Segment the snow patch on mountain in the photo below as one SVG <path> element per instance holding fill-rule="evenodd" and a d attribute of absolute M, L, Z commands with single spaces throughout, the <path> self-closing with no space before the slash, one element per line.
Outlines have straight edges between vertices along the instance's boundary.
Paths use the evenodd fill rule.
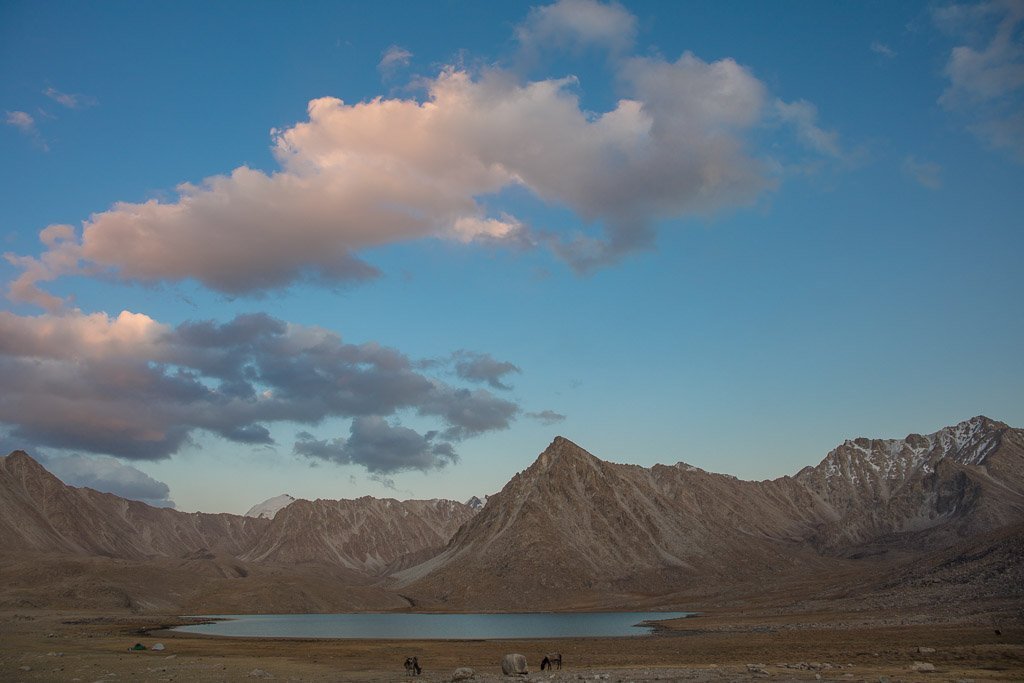
<path fill-rule="evenodd" d="M 296 500 L 293 496 L 285 493 L 262 502 L 252 507 L 244 516 L 251 517 L 273 519 L 278 512 L 292 503 Z"/>
<path fill-rule="evenodd" d="M 911 434 L 903 439 L 875 439 L 859 438 L 846 441 L 827 455 L 821 466 L 827 479 L 841 478 L 857 485 L 865 478 L 878 479 L 892 483 L 903 481 L 914 472 L 933 473 L 937 462 L 945 457 L 965 465 L 983 465 L 990 454 L 998 448 L 1001 436 L 1008 426 L 982 416 L 978 416 L 927 435 Z"/>

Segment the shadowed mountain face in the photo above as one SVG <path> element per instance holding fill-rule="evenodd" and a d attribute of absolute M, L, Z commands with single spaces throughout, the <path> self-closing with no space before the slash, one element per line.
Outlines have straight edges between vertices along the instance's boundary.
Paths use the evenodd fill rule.
<path fill-rule="evenodd" d="M 0 562 L 0 584 L 17 587 L 19 602 L 0 594 L 0 604 L 29 604 L 48 588 L 21 575 L 35 567 L 74 566 L 124 606 L 215 612 L 240 605 L 247 611 L 387 609 L 415 604 L 444 609 L 537 609 L 668 605 L 675 596 L 711 595 L 771 586 L 803 577 L 856 575 L 859 586 L 872 577 L 920 583 L 929 571 L 964 574 L 975 561 L 1003 565 L 1017 557 L 1024 523 L 1024 432 L 981 416 L 930 435 L 911 435 L 901 440 L 852 440 L 837 447 L 820 463 L 793 476 L 754 483 L 684 465 L 644 467 L 604 462 L 560 436 L 535 461 L 478 509 L 454 501 L 340 500 L 294 501 L 269 518 L 177 512 L 63 484 L 20 451 L 0 460 L 0 543 L 7 559 Z M 83 604 L 93 584 L 80 582 L 44 603 L 51 606 Z M 171 588 L 158 595 L 127 578 L 123 562 L 133 562 L 131 576 L 163 576 Z"/>

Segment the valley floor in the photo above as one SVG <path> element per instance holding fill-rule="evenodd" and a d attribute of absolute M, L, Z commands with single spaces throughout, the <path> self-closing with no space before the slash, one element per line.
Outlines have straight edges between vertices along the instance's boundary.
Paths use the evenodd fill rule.
<path fill-rule="evenodd" d="M 161 631 L 160 627 L 180 622 L 177 617 L 25 610 L 0 612 L 0 681 L 231 681 L 276 680 L 309 681 L 404 681 L 403 659 L 416 654 L 424 669 L 421 681 L 448 681 L 457 667 L 472 667 L 478 680 L 500 680 L 501 656 L 514 651 L 525 655 L 530 663 L 530 681 L 606 680 L 610 681 L 665 680 L 710 681 L 737 680 L 916 681 L 1024 681 L 1024 625 L 1002 625 L 998 636 L 992 626 L 973 619 L 961 624 L 950 614 L 831 612 L 780 614 L 720 610 L 673 622 L 655 635 L 629 638 L 492 641 L 388 641 L 212 638 Z M 545 651 L 561 651 L 565 664 L 561 671 L 540 673 L 539 665 Z M 164 651 L 128 652 L 137 641 L 148 647 L 162 642 Z"/>

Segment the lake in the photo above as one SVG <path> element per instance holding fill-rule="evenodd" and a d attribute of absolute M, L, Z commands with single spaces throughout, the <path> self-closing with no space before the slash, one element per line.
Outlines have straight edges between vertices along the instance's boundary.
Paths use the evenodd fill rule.
<path fill-rule="evenodd" d="M 654 628 L 642 622 L 680 618 L 694 614 L 686 612 L 600 612 L 592 613 L 413 614 L 409 613 L 232 615 L 206 615 L 202 617 L 219 620 L 208 623 L 176 627 L 176 631 L 199 634 L 240 637 L 353 638 L 378 639 L 439 639 L 443 640 L 637 636 L 650 633 Z"/>

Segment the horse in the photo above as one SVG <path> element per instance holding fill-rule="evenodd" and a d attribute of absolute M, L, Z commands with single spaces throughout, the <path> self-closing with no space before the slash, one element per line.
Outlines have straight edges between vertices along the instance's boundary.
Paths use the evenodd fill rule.
<path fill-rule="evenodd" d="M 411 657 L 407 657 L 404 663 L 404 667 L 406 671 L 406 676 L 417 676 L 421 674 L 422 670 L 418 662 L 418 657 L 413 656 Z"/>
<path fill-rule="evenodd" d="M 541 662 L 541 670 L 549 669 L 557 667 L 560 671 L 562 663 L 562 657 L 561 653 L 548 653 Z"/>

